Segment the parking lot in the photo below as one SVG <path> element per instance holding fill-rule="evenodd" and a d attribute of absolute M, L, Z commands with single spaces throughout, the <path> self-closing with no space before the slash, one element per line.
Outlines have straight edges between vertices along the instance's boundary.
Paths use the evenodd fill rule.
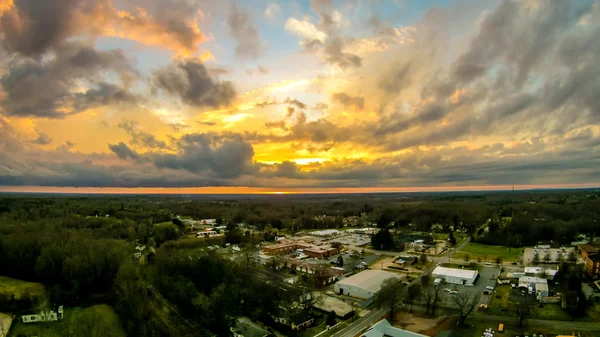
<path fill-rule="evenodd" d="M 478 294 L 479 298 L 478 306 L 482 304 L 488 304 L 488 300 L 491 295 L 483 295 L 484 291 L 490 291 L 486 289 L 487 286 L 496 287 L 496 279 L 500 273 L 500 269 L 496 267 L 485 266 L 479 271 L 479 275 L 476 281 L 474 286 L 466 286 L 454 284 L 449 284 L 444 287 L 451 290 L 455 290 L 459 293 L 465 292 Z M 454 305 L 454 295 L 448 295 L 446 298 L 446 304 L 450 306 Z"/>

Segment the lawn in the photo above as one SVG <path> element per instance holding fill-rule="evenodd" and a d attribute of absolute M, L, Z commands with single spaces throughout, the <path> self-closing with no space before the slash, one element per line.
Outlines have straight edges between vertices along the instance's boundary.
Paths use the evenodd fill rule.
<path fill-rule="evenodd" d="M 78 335 L 116 337 L 124 337 L 126 334 L 121 325 L 119 318 L 111 307 L 105 304 L 101 304 L 85 308 L 65 308 L 65 319 L 53 322 L 35 323 L 24 324 L 19 316 L 14 322 L 7 337 L 28 336 L 61 337 L 66 336 L 71 336 L 77 331 Z"/>
<path fill-rule="evenodd" d="M 44 285 L 40 283 L 30 282 L 20 280 L 2 276 L 0 276 L 0 295 L 10 294 L 15 296 L 15 299 L 19 300 L 23 296 L 26 294 L 32 298 L 35 298 L 42 302 L 46 297 Z"/>
<path fill-rule="evenodd" d="M 512 289 L 509 285 L 503 285 L 495 287 L 492 297 L 492 298 L 488 312 L 491 315 L 499 315 L 503 316 L 508 314 L 508 309 L 509 311 L 511 307 L 510 296 Z"/>
<path fill-rule="evenodd" d="M 476 260 L 480 258 L 484 261 L 495 262 L 495 258 L 499 257 L 503 259 L 503 261 L 518 261 L 523 254 L 523 250 L 518 248 L 512 248 L 509 253 L 509 248 L 505 246 L 500 246 L 486 245 L 475 243 L 470 242 L 460 251 L 453 255 L 454 258 L 464 258 L 468 253 L 470 260 Z"/>

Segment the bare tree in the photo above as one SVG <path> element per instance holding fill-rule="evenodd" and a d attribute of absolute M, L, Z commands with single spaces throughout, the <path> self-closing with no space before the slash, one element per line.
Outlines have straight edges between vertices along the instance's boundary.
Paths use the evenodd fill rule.
<path fill-rule="evenodd" d="M 390 312 L 390 317 L 393 321 L 394 315 L 394 310 L 397 305 L 401 302 L 403 294 L 403 288 L 402 283 L 400 279 L 393 277 L 385 280 L 382 285 L 381 290 L 377 293 L 375 298 L 374 303 L 377 307 L 382 307 L 389 308 Z"/>
<path fill-rule="evenodd" d="M 443 301 L 445 298 L 446 293 L 443 290 L 443 285 L 444 287 L 447 283 L 444 279 L 440 279 L 442 280 L 434 286 L 434 296 L 432 304 L 432 308 L 431 312 L 432 316 L 435 316 L 435 311 L 437 306 L 439 302 Z"/>
<path fill-rule="evenodd" d="M 524 323 L 528 318 L 532 318 L 535 314 L 537 306 L 536 300 L 531 296 L 527 296 L 525 297 L 521 297 L 518 301 L 514 309 L 514 313 L 519 321 L 519 326 L 522 327 Z"/>
<path fill-rule="evenodd" d="M 255 244 L 251 241 L 249 242 L 243 246 L 241 256 L 245 269 L 250 269 L 255 267 L 257 263 L 258 259 L 258 254 L 259 248 L 257 248 Z"/>
<path fill-rule="evenodd" d="M 496 257 L 495 261 L 498 267 L 503 263 L 503 261 L 501 257 Z"/>
<path fill-rule="evenodd" d="M 322 302 L 322 295 L 321 293 L 309 288 L 302 288 L 302 292 L 299 296 L 298 301 L 302 309 L 309 309 Z"/>
<path fill-rule="evenodd" d="M 473 292 L 461 292 L 463 293 L 456 294 L 454 298 L 454 302 L 458 308 L 459 318 L 459 323 L 464 324 L 467 318 L 473 311 L 476 307 L 479 301 L 478 293 Z"/>
<path fill-rule="evenodd" d="M 428 315 L 429 314 L 435 297 L 435 290 L 433 286 L 428 286 L 423 289 L 421 296 L 426 307 L 426 311 Z"/>
<path fill-rule="evenodd" d="M 418 300 L 421 295 L 421 287 L 418 283 L 414 283 L 409 286 L 409 287 L 406 294 L 404 299 L 405 303 L 410 304 L 410 312 L 412 312 L 414 302 Z"/>

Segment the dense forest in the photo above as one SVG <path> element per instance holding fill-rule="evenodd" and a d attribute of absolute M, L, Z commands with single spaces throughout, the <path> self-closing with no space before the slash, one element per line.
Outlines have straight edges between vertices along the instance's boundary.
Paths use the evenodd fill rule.
<path fill-rule="evenodd" d="M 226 241 L 235 241 L 251 247 L 269 236 L 258 232 L 275 230 L 292 232 L 315 228 L 337 228 L 344 225 L 344 219 L 351 217 L 358 219 L 357 225 L 385 227 L 389 229 L 427 232 L 436 224 L 439 231 L 465 230 L 481 243 L 523 246 L 545 241 L 561 244 L 573 241 L 581 233 L 593 236 L 600 233 L 600 200 L 598 191 L 445 194 L 285 196 L 256 197 L 240 196 L 206 197 L 138 196 L 29 196 L 5 195 L 0 197 L 0 275 L 44 283 L 52 304 L 77 305 L 108 303 L 116 309 L 130 336 L 168 336 L 225 335 L 234 318 L 244 315 L 260 321 L 271 323 L 271 314 L 291 298 L 254 275 L 249 269 L 255 268 L 247 257 L 232 260 L 204 248 L 209 243 L 223 244 L 218 240 L 213 242 L 182 237 L 184 229 L 177 216 L 195 219 L 214 218 L 227 227 Z M 12 299 L 0 299 L 0 309 L 18 310 L 30 307 L 33 300 L 24 296 L 19 302 Z M 152 251 L 142 263 L 133 258 L 136 246 L 148 246 Z M 252 234 L 243 232 L 236 226 L 239 222 L 257 230 Z M 476 228 L 489 220 L 489 232 L 475 233 Z"/>

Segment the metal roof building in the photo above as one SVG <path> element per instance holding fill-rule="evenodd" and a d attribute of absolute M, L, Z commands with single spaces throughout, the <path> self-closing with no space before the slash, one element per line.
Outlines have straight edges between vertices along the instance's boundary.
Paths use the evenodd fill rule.
<path fill-rule="evenodd" d="M 374 270 L 366 270 L 341 280 L 336 283 L 334 289 L 336 293 L 364 299 L 368 299 L 375 295 L 381 288 L 384 281 L 391 278 L 400 278 L 398 275 L 390 272 Z"/>
<path fill-rule="evenodd" d="M 447 282 L 452 284 L 469 285 L 474 285 L 476 279 L 478 275 L 478 271 L 476 270 L 450 268 L 439 266 L 433 270 L 432 274 L 433 278 L 438 279 L 443 279 Z"/>

